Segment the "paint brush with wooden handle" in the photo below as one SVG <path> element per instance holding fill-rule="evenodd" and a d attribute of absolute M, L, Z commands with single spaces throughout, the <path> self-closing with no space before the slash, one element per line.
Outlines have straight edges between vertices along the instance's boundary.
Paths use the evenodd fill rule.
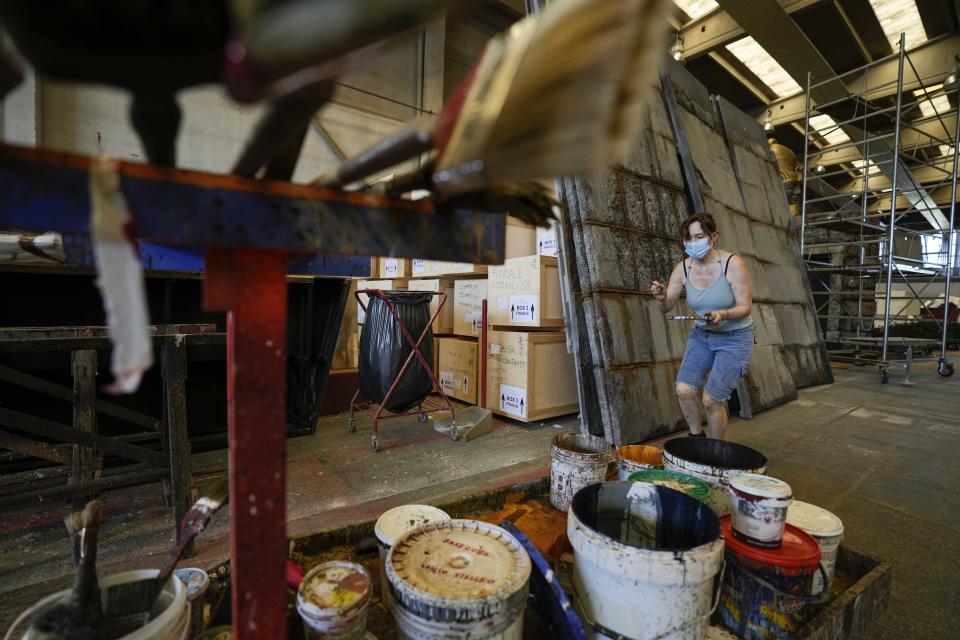
<path fill-rule="evenodd" d="M 672 4 L 669 0 L 556 0 L 535 16 L 528 16 L 488 42 L 477 64 L 445 105 L 440 115 L 426 128 L 410 128 L 364 152 L 341 167 L 335 175 L 317 181 L 324 186 L 345 186 L 427 151 L 435 151 L 437 158 L 433 182 L 438 191 L 449 194 L 473 191 L 494 180 L 528 180 L 583 173 L 610 165 L 623 158 L 641 120 L 644 103 L 654 92 L 654 81 L 666 34 L 664 19 Z"/>
<path fill-rule="evenodd" d="M 107 589 L 104 611 L 107 618 L 112 618 L 150 611 L 156 599 L 162 591 L 188 544 L 203 531 L 214 513 L 228 500 L 228 485 L 226 479 L 218 483 L 194 504 L 181 520 L 177 543 L 156 578 L 112 586 Z"/>

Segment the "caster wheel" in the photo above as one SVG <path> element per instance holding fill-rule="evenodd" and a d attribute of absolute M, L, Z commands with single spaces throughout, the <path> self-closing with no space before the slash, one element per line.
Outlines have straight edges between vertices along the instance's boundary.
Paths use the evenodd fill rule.
<path fill-rule="evenodd" d="M 417 417 L 418 417 L 419 422 L 423 423 L 427 422 L 428 418 L 428 417 L 427 413 L 423 412 L 419 412 Z"/>
<path fill-rule="evenodd" d="M 954 371 L 954 364 L 947 362 L 940 362 L 938 368 L 938 372 L 940 376 L 945 377 L 949 377 L 953 375 Z"/>
<path fill-rule="evenodd" d="M 888 371 L 884 370 L 883 369 L 880 373 L 880 380 L 882 384 L 887 384 L 889 381 L 889 375 Z"/>
<path fill-rule="evenodd" d="M 356 419 L 352 417 L 349 420 L 348 425 L 348 429 L 350 433 L 354 433 L 358 430 L 357 429 Z"/>
<path fill-rule="evenodd" d="M 378 452 L 379 447 L 378 446 L 378 439 L 375 435 L 371 439 L 371 449 L 374 453 Z"/>
<path fill-rule="evenodd" d="M 853 362 L 854 366 L 858 367 L 862 367 L 865 366 L 866 362 L 862 359 L 858 358 L 855 358 Z"/>

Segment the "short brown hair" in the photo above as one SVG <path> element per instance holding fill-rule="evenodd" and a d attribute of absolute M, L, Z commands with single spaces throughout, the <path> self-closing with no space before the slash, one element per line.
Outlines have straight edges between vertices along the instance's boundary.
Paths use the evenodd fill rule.
<path fill-rule="evenodd" d="M 689 238 L 689 228 L 694 223 L 699 223 L 702 229 L 711 235 L 717 233 L 717 226 L 712 216 L 705 213 L 692 214 L 684 220 L 680 227 L 679 233 L 680 241 L 683 242 Z"/>

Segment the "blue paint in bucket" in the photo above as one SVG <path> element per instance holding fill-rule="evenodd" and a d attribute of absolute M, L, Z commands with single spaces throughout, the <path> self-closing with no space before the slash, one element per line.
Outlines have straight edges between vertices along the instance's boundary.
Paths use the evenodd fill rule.
<path fill-rule="evenodd" d="M 814 598 L 809 595 L 820 560 L 819 545 L 813 537 L 794 526 L 787 524 L 781 545 L 777 550 L 755 547 L 741 541 L 733 536 L 730 515 L 721 517 L 721 528 L 725 541 L 725 558 L 727 563 L 720 595 L 719 614 L 724 626 L 746 640 L 778 640 L 794 637 L 806 620 L 810 603 Z"/>

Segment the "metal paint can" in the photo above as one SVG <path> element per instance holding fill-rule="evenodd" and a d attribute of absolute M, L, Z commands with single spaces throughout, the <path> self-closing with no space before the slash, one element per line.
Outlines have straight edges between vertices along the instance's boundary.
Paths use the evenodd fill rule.
<path fill-rule="evenodd" d="M 821 553 L 821 563 L 823 567 L 825 576 L 821 576 L 819 572 L 815 575 L 811 593 L 819 593 L 824 587 L 824 577 L 828 582 L 832 582 L 839 547 L 844 535 L 844 529 L 842 521 L 834 514 L 818 506 L 800 501 L 793 501 L 787 513 L 786 522 L 803 530 L 814 538 L 818 543 Z"/>
<path fill-rule="evenodd" d="M 182 568 L 174 571 L 174 575 L 183 582 L 187 590 L 187 599 L 191 612 L 191 638 L 196 636 L 205 628 L 205 596 L 210 584 L 209 576 L 203 569 L 195 568 Z"/>
<path fill-rule="evenodd" d="M 697 477 L 714 486 L 723 485 L 729 478 L 742 473 L 753 473 L 762 474 L 766 472 L 767 458 L 759 452 L 749 447 L 736 443 L 710 438 L 680 437 L 665 442 L 663 456 L 665 469 L 680 472 Z"/>
<path fill-rule="evenodd" d="M 721 527 L 725 541 L 726 570 L 722 581 L 719 610 L 721 620 L 725 626 L 739 637 L 748 640 L 777 640 L 795 637 L 808 615 L 812 584 L 820 562 L 820 550 L 815 539 L 800 529 L 788 524 L 785 528 L 780 548 L 768 549 L 747 544 L 733 535 L 731 516 L 722 516 Z"/>
<path fill-rule="evenodd" d="M 759 474 L 742 474 L 729 479 L 732 507 L 732 532 L 734 536 L 754 546 L 773 548 L 780 546 L 786 521 L 787 511 L 793 499 L 792 488 L 785 481 Z"/>
<path fill-rule="evenodd" d="M 298 590 L 296 601 L 297 609 L 303 621 L 306 640 L 359 640 L 365 637 L 367 612 L 372 590 L 372 582 L 366 570 L 359 564 L 343 561 L 331 561 L 316 566 L 305 575 Z"/>
<path fill-rule="evenodd" d="M 420 526 L 434 522 L 450 521 L 450 515 L 438 508 L 429 505 L 411 504 L 392 508 L 382 514 L 375 523 L 374 533 L 378 543 L 379 557 L 381 597 L 385 599 L 389 596 L 389 584 L 386 577 L 385 562 L 388 553 L 393 544 L 406 533 Z"/>
<path fill-rule="evenodd" d="M 403 535 L 389 551 L 386 562 L 391 597 L 385 601 L 395 617 L 398 639 L 407 640 L 521 640 L 523 628 L 523 616 L 527 601 L 532 564 L 528 555 L 518 540 L 501 527 L 479 521 L 455 519 L 424 525 Z"/>
<path fill-rule="evenodd" d="M 658 447 L 646 445 L 627 445 L 617 449 L 617 454 L 619 459 L 618 480 L 628 480 L 630 475 L 638 471 L 663 468 L 663 451 Z"/>
<path fill-rule="evenodd" d="M 562 433 L 554 438 L 551 451 L 551 475 L 550 502 L 558 510 L 567 511 L 574 495 L 582 488 L 606 480 L 610 463 L 615 459 L 613 449 L 603 438 L 584 434 Z"/>
<path fill-rule="evenodd" d="M 574 551 L 573 583 L 576 607 L 585 623 L 596 622 L 615 634 L 636 639 L 697 639 L 706 637 L 714 602 L 713 589 L 716 576 L 721 570 L 724 545 L 717 516 L 702 502 L 679 491 L 645 482 L 608 482 L 583 488 L 573 499 L 568 517 L 567 534 Z M 596 632 L 595 638 L 619 637 Z"/>

